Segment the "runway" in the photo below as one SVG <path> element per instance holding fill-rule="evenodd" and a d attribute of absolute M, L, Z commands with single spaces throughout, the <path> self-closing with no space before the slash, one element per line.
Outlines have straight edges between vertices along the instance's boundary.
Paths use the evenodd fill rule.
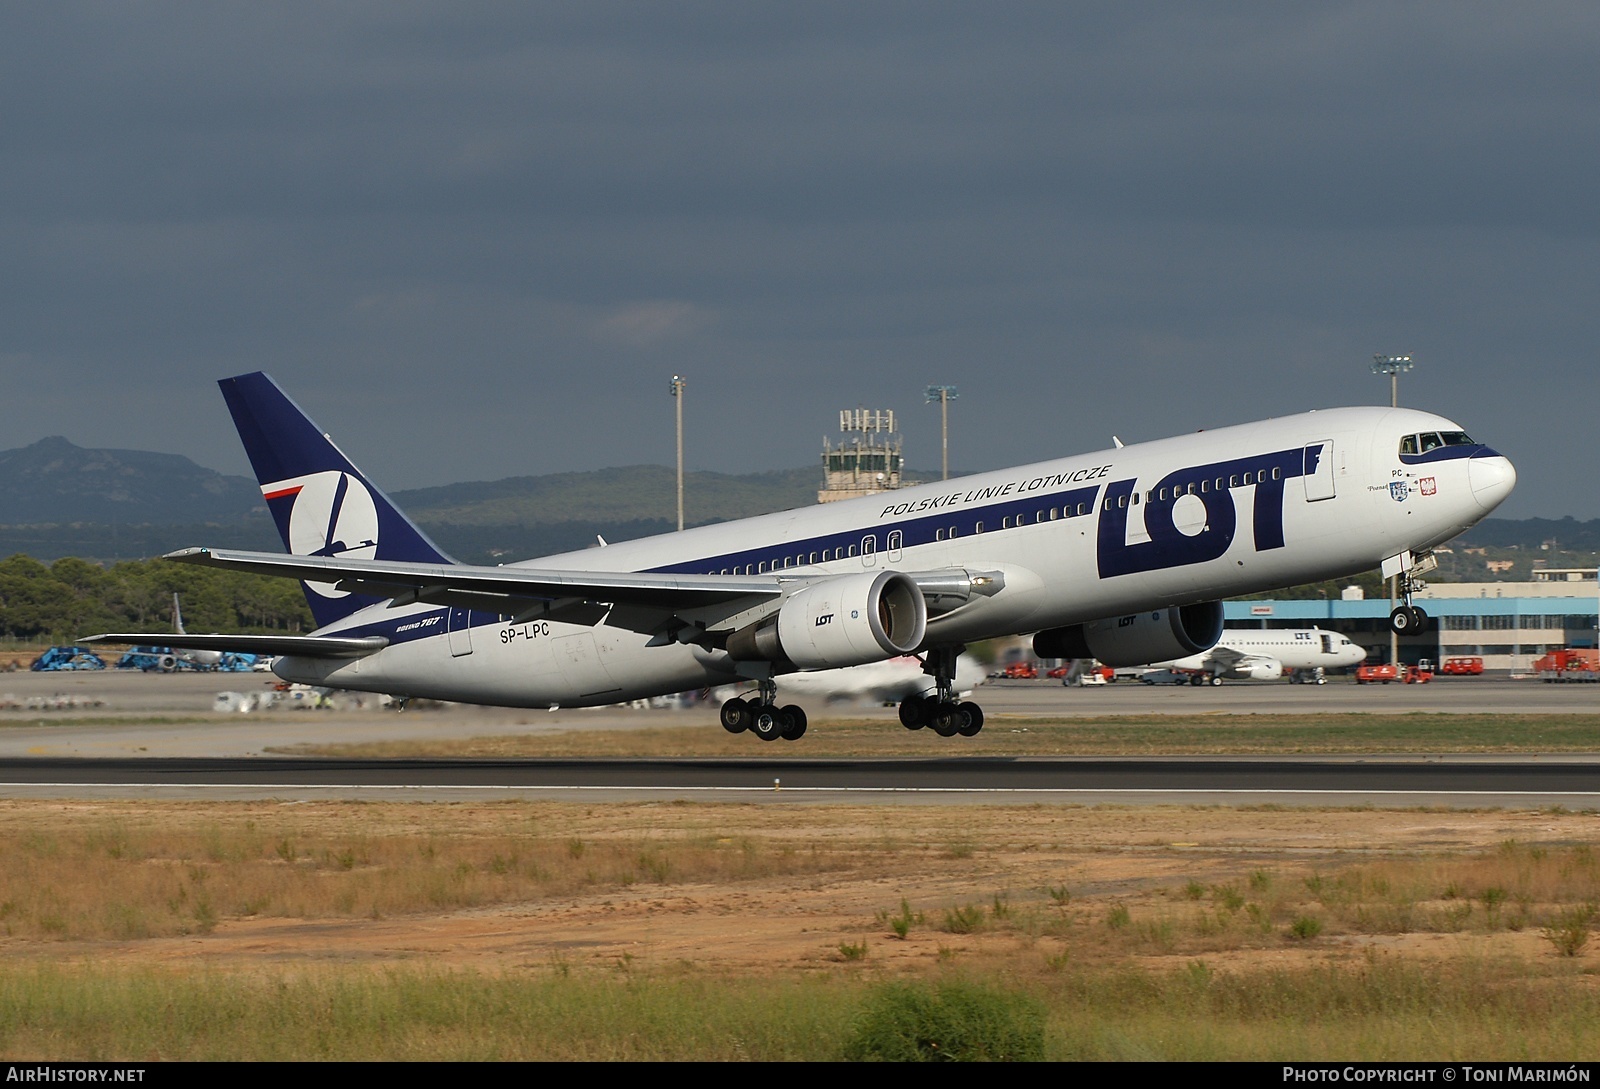
<path fill-rule="evenodd" d="M 1457 807 L 1553 806 L 1581 809 L 1600 808 L 1600 758 L 1558 758 L 1151 758 L 1115 759 L 944 757 L 906 760 L 628 759 L 557 760 L 103 759 L 10 758 L 0 761 L 0 794 L 10 797 L 157 797 L 173 799 L 376 799 L 440 801 L 474 799 L 725 801 L 803 803 L 863 802 L 929 804 L 964 803 L 1414 805 Z"/>
<path fill-rule="evenodd" d="M 141 798 L 233 800 L 341 798 L 446 801 L 471 799 L 620 800 L 918 804 L 1233 804 L 1600 808 L 1600 756 L 1046 758 L 937 755 L 912 759 L 808 759 L 794 749 L 737 759 L 435 760 L 353 760 L 272 756 L 265 750 L 298 742 L 705 725 L 710 709 L 545 712 L 469 707 L 401 715 L 371 708 L 258 717 L 217 715 L 210 708 L 218 690 L 260 688 L 266 681 L 255 675 L 150 676 L 106 673 L 77 675 L 14 674 L 0 679 L 0 690 L 13 705 L 59 693 L 87 706 L 56 711 L 18 706 L 0 712 L 0 797 Z M 1366 710 L 1460 713 L 1575 713 L 1600 711 L 1600 688 L 1477 678 L 1414 686 L 1235 684 L 1213 689 L 1159 688 L 1128 684 L 1081 690 L 1043 682 L 986 685 L 977 694 L 992 716 L 1194 713 L 1345 713 Z M 884 720 L 885 728 L 898 730 L 892 709 L 857 706 L 831 712 Z"/>

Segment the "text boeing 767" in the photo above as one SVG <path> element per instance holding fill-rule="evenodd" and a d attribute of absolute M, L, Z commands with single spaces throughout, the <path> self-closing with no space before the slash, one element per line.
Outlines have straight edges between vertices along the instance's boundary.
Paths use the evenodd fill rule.
<path fill-rule="evenodd" d="M 723 726 L 767 739 L 800 737 L 807 723 L 803 710 L 776 698 L 785 674 L 850 666 L 915 653 L 929 676 L 929 692 L 901 702 L 901 722 L 948 736 L 981 730 L 982 710 L 954 698 L 956 658 L 972 641 L 1032 632 L 1041 658 L 1094 657 L 1109 665 L 1129 665 L 1195 654 L 1215 644 L 1222 629 L 1221 598 L 1381 568 L 1400 577 L 1405 600 L 1391 618 L 1397 630 L 1413 630 L 1426 619 L 1410 603 L 1409 575 L 1428 565 L 1429 550 L 1485 517 L 1516 483 L 1512 463 L 1443 417 L 1410 409 L 1337 408 L 1228 427 L 502 566 L 460 565 L 430 541 L 266 375 L 255 372 L 219 383 L 289 555 L 192 547 L 170 559 L 302 580 L 318 629 L 304 636 L 186 636 L 189 647 L 278 654 L 273 670 L 287 680 L 409 697 L 527 707 L 600 705 L 744 680 L 760 686 L 757 699 L 731 699 L 720 708 Z M 147 642 L 152 634 L 111 633 L 98 642 Z"/>

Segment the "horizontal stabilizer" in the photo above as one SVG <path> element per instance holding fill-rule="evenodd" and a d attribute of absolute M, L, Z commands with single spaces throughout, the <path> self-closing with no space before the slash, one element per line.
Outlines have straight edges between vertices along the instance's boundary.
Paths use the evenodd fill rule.
<path fill-rule="evenodd" d="M 184 635 L 175 643 L 171 633 L 107 633 L 79 639 L 79 643 L 170 646 L 174 649 L 213 651 L 262 655 L 344 659 L 364 657 L 384 648 L 390 641 L 382 636 L 360 637 L 265 635 Z"/>

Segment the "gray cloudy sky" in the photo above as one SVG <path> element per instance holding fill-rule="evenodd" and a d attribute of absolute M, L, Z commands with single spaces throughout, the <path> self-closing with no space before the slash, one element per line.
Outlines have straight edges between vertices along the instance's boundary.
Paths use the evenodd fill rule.
<path fill-rule="evenodd" d="M 1283 4 L 588 3 L 12 4 L 0 11 L 0 448 L 60 433 L 79 444 L 174 451 L 228 472 L 248 471 L 213 380 L 265 368 L 386 488 L 672 459 L 671 374 L 685 373 L 689 465 L 730 472 L 810 464 L 845 406 L 897 408 L 913 465 L 938 465 L 937 410 L 921 403 L 927 383 L 959 385 L 952 417 L 952 464 L 989 468 L 1307 408 L 1387 401 L 1387 384 L 1367 372 L 1374 351 L 1414 353 L 1401 401 L 1445 413 L 1516 460 L 1522 479 L 1503 515 L 1600 517 L 1595 480 L 1600 9 L 1591 3 Z"/>

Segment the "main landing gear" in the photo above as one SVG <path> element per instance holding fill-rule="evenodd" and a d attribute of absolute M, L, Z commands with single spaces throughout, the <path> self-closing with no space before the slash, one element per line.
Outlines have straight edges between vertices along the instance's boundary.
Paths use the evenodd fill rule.
<path fill-rule="evenodd" d="M 772 741 L 780 738 L 791 741 L 799 739 L 807 730 L 807 719 L 803 709 L 796 705 L 779 707 L 775 704 L 777 684 L 769 678 L 760 681 L 759 697 L 754 702 L 736 697 L 725 702 L 720 709 L 720 722 L 728 732 L 736 734 L 748 730 L 763 741 Z"/>
<path fill-rule="evenodd" d="M 929 651 L 923 670 L 933 676 L 936 684 L 936 694 L 909 696 L 899 704 L 899 720 L 907 729 L 916 730 L 929 726 L 942 737 L 973 736 L 983 729 L 984 717 L 981 707 L 973 702 L 956 702 L 954 694 L 954 678 L 956 661 L 962 647 L 937 647 Z"/>

